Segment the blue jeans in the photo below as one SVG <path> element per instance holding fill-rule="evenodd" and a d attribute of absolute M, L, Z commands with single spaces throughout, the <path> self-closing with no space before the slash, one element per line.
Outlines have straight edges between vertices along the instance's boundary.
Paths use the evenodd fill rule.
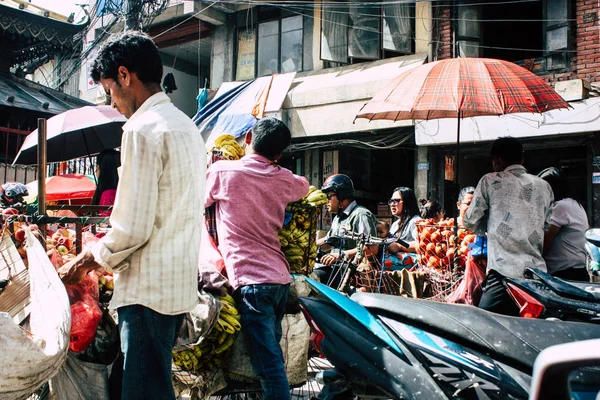
<path fill-rule="evenodd" d="M 166 400 L 175 398 L 171 377 L 172 352 L 178 333 L 183 321 L 184 315 L 164 315 L 140 305 L 123 306 L 117 309 L 122 351 L 124 355 L 122 390 L 122 400 L 146 399 Z"/>
<path fill-rule="evenodd" d="M 290 391 L 285 368 L 283 355 L 279 344 L 282 336 L 281 324 L 284 314 L 285 306 L 289 290 L 289 285 L 273 284 L 257 284 L 239 287 L 233 294 L 241 317 L 242 332 L 249 352 L 254 373 L 259 377 L 263 391 L 264 400 L 290 400 Z"/>

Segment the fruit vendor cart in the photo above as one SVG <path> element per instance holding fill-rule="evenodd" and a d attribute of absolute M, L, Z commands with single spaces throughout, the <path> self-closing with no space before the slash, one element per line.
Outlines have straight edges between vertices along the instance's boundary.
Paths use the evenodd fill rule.
<path fill-rule="evenodd" d="M 38 178 L 37 197 L 38 209 L 36 213 L 24 214 L 5 212 L 2 216 L 0 251 L 1 255 L 0 278 L 0 314 L 5 318 L 0 325 L 0 336 L 9 343 L 15 342 L 15 348 L 30 349 L 23 353 L 29 371 L 21 369 L 14 363 L 4 364 L 3 377 L 0 381 L 0 398 L 26 398 L 53 377 L 57 377 L 64 365 L 69 364 L 71 357 L 66 355 L 76 341 L 72 335 L 78 326 L 77 315 L 87 315 L 88 307 L 80 307 L 78 302 L 73 302 L 72 290 L 62 283 L 55 272 L 55 268 L 81 251 L 86 240 L 95 235 L 87 230 L 108 222 L 108 218 L 100 214 L 108 211 L 111 207 L 55 205 L 48 207 L 46 199 L 46 120 L 41 118 L 38 122 Z M 96 309 L 97 323 L 88 329 L 91 341 L 105 340 L 106 329 L 102 330 L 103 324 L 98 319 L 102 318 L 101 305 L 103 300 L 97 294 L 105 294 L 110 286 L 102 285 L 106 280 L 100 277 L 102 291 L 98 289 L 98 278 L 92 291 L 97 295 L 93 305 Z M 55 236 L 47 236 L 47 227 L 57 227 Z M 84 309 L 83 314 L 78 314 L 73 307 Z M 118 331 L 113 329 L 112 339 L 118 336 Z M 7 393 L 20 388 L 19 392 Z M 39 347 L 45 342 L 46 348 Z M 75 229 L 65 229 L 68 225 Z"/>

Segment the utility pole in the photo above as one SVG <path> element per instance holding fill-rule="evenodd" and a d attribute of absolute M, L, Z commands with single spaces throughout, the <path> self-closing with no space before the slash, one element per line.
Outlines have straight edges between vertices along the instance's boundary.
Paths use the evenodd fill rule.
<path fill-rule="evenodd" d="M 126 3 L 125 27 L 125 31 L 130 30 L 135 30 L 139 29 L 139 14 L 141 10 L 141 4 L 143 0 L 124 0 Z"/>

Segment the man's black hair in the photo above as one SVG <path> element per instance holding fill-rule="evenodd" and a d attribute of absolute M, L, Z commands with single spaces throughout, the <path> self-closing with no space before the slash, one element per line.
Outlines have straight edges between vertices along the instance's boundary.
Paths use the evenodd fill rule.
<path fill-rule="evenodd" d="M 275 159 L 286 149 L 290 142 L 291 138 L 291 134 L 289 129 L 284 123 L 277 119 L 269 117 L 260 120 L 255 124 L 252 130 L 252 147 L 256 153 L 261 155 L 271 160 Z"/>
<path fill-rule="evenodd" d="M 572 198 L 578 201 L 581 199 L 577 199 L 569 192 L 566 180 L 564 175 L 558 168 L 554 167 L 549 167 L 540 172 L 537 176 L 545 180 L 551 186 L 554 196 L 554 201 L 556 202 L 561 200 L 565 198 Z"/>
<path fill-rule="evenodd" d="M 523 148 L 521 142 L 517 139 L 513 137 L 508 136 L 498 138 L 493 144 L 490 153 L 493 156 L 498 156 L 508 165 L 521 164 L 523 160 Z"/>
<path fill-rule="evenodd" d="M 144 83 L 156 83 L 160 85 L 163 73 L 163 65 L 157 47 L 149 36 L 142 32 L 138 31 L 127 31 L 122 33 L 113 35 L 102 45 L 93 63 L 90 75 L 94 82 L 98 83 L 101 78 L 106 79 L 114 79 L 118 84 L 118 68 L 121 66 L 127 68 L 130 73 L 135 73 L 140 81 Z"/>

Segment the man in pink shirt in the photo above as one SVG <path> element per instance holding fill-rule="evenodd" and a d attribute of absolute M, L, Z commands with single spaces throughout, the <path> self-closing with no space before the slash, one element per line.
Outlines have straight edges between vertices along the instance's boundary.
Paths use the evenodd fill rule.
<path fill-rule="evenodd" d="M 219 239 L 219 248 L 224 259 L 227 272 L 241 317 L 242 330 L 249 352 L 254 371 L 260 379 L 265 400 L 290 400 L 290 394 L 283 357 L 279 343 L 282 335 L 281 324 L 290 283 L 289 266 L 280 246 L 278 234 L 283 225 L 285 209 L 288 203 L 298 200 L 307 194 L 309 187 L 307 180 L 275 164 L 291 140 L 290 130 L 280 121 L 273 118 L 265 118 L 256 123 L 251 133 L 251 145 L 246 150 L 246 156 L 237 161 L 218 161 L 210 167 L 207 174 L 207 187 L 205 207 L 216 204 L 217 231 Z"/>

